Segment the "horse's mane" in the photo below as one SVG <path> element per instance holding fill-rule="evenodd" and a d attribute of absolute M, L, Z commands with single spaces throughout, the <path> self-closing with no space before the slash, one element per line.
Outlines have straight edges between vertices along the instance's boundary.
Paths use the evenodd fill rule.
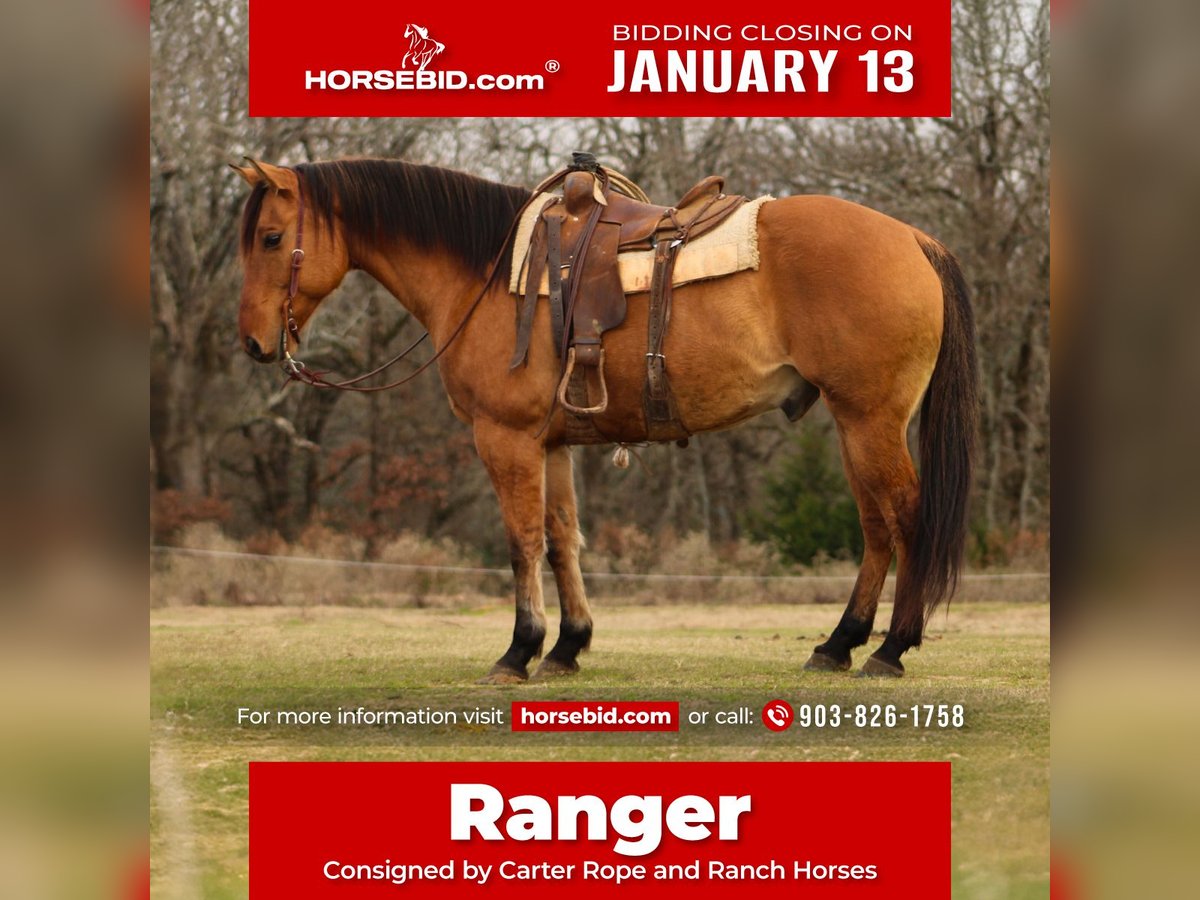
<path fill-rule="evenodd" d="M 336 214 L 342 223 L 352 256 L 361 248 L 401 238 L 422 249 L 441 248 L 458 256 L 471 270 L 482 274 L 498 253 L 515 215 L 530 193 L 526 189 L 492 182 L 468 174 L 437 167 L 383 159 L 354 159 L 300 164 L 294 167 L 301 179 L 307 200 L 321 227 L 330 227 Z M 243 245 L 251 248 L 262 202 L 261 187 L 248 200 L 243 223 Z"/>

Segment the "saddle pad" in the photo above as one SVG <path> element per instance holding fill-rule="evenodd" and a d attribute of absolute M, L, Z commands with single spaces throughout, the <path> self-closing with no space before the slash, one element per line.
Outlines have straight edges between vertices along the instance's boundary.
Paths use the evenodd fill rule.
<path fill-rule="evenodd" d="M 757 270 L 759 265 L 757 218 L 761 207 L 775 198 L 764 196 L 745 203 L 717 227 L 684 245 L 676 260 L 672 282 L 676 286 L 727 275 L 746 270 Z M 526 258 L 533 230 L 542 208 L 553 195 L 541 194 L 531 203 L 518 226 L 513 249 L 513 260 L 509 288 L 511 293 L 523 296 Z M 653 250 L 636 250 L 619 253 L 618 259 L 622 288 L 626 294 L 650 291 L 655 255 Z M 548 278 L 544 273 L 538 295 L 548 296 Z"/>

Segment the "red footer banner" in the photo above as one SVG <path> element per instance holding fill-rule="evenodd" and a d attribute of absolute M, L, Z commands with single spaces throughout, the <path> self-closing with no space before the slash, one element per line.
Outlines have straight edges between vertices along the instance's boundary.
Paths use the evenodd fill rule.
<path fill-rule="evenodd" d="M 950 894 L 950 763 L 729 763 L 707 762 L 633 763 L 257 763 L 250 763 L 250 897 L 255 900 L 278 897 L 404 896 L 409 897 L 517 897 L 548 888 L 566 887 L 573 897 L 649 896 L 728 897 L 731 892 L 752 891 L 752 896 L 895 897 L 949 898 Z"/>

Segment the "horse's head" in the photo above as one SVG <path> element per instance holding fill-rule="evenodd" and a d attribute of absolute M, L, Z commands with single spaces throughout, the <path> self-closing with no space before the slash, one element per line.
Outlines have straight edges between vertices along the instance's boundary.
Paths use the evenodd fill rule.
<path fill-rule="evenodd" d="M 411 37 L 415 35 L 425 40 L 428 36 L 428 31 L 427 29 L 415 24 L 408 24 L 403 37 Z"/>
<path fill-rule="evenodd" d="M 349 268 L 349 253 L 337 224 L 320 222 L 310 202 L 304 204 L 302 242 L 297 242 L 301 184 L 296 171 L 247 159 L 244 168 L 230 164 L 252 188 L 243 213 L 241 244 L 243 280 L 238 322 L 241 345 L 250 356 L 261 363 L 278 359 L 281 349 L 292 350 L 296 339 L 285 330 L 287 299 L 292 283 L 294 261 L 299 261 L 291 309 L 297 326 L 302 328 L 324 298 L 336 288 Z"/>

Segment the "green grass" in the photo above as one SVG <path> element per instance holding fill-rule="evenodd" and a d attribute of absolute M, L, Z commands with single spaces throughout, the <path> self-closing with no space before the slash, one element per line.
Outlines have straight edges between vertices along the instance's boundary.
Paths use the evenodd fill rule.
<path fill-rule="evenodd" d="M 159 896 L 239 897 L 247 894 L 247 763 L 251 760 L 692 759 L 719 760 L 950 760 L 953 765 L 954 895 L 966 898 L 1019 898 L 1048 896 L 1049 718 L 1049 610 L 1044 604 L 971 603 L 936 617 L 924 647 L 905 656 L 909 675 L 901 681 L 858 680 L 847 674 L 802 673 L 804 659 L 841 614 L 833 606 L 623 607 L 597 610 L 597 633 L 579 676 L 550 683 L 499 687 L 473 684 L 502 651 L 511 628 L 511 611 L 500 606 L 453 611 L 326 608 L 172 608 L 152 614 L 152 881 Z M 684 712 L 748 704 L 757 710 L 773 696 L 800 703 L 963 704 L 967 723 L 962 730 L 814 730 L 683 726 L 680 734 L 511 734 L 506 727 L 238 727 L 236 709 L 463 708 L 494 704 L 506 710 L 513 699 L 678 699 Z M 873 821 L 871 808 L 862 808 L 864 828 Z"/>

